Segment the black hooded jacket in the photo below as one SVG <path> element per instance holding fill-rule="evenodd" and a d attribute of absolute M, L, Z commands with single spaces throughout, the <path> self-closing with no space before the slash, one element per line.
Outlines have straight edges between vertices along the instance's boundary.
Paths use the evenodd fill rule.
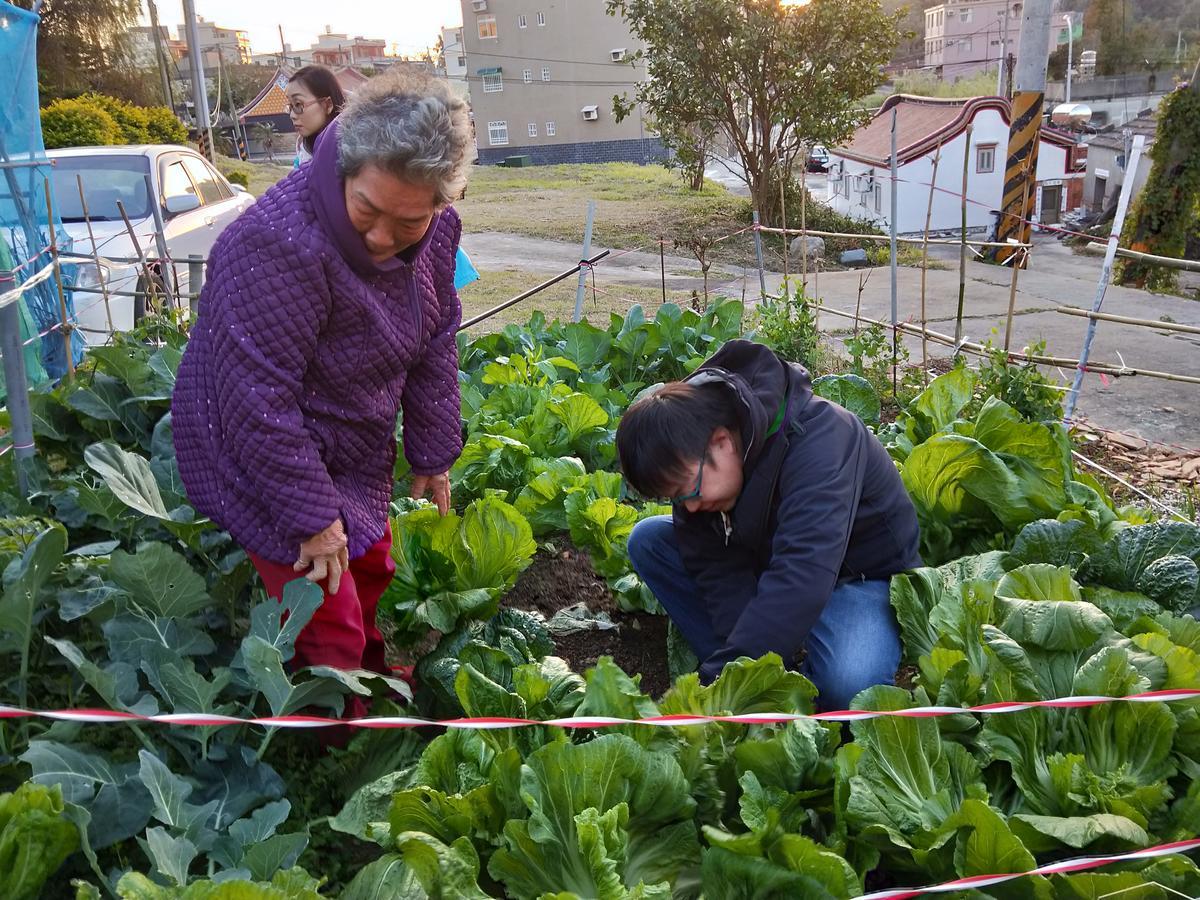
<path fill-rule="evenodd" d="M 733 392 L 739 401 L 744 458 L 743 489 L 731 513 L 690 513 L 678 506 L 673 516 L 682 559 L 698 586 L 723 647 L 701 663 L 700 674 L 705 683 L 719 675 L 725 663 L 744 655 L 756 658 L 772 650 L 791 664 L 839 581 L 850 579 L 881 579 L 920 565 L 918 521 L 895 465 L 879 441 L 852 412 L 813 394 L 808 373 L 799 365 L 787 363 L 762 344 L 736 340 L 729 343 L 687 379 L 692 383 L 720 383 Z"/>

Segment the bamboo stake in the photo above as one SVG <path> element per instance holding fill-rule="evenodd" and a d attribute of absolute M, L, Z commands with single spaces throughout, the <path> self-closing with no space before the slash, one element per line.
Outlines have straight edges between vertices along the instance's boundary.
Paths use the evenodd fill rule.
<path fill-rule="evenodd" d="M 1086 370 L 1118 377 L 1127 376 L 1141 376 L 1192 384 L 1200 384 L 1200 377 L 1137 368 L 1109 363 L 1088 362 Z M 981 344 L 970 341 L 956 342 L 952 336 L 924 328 L 932 341 L 982 356 L 988 355 L 988 350 Z M 1059 367 L 1075 367 L 1079 360 L 1026 353 L 1011 352 L 1007 355 L 1010 360 L 1024 360 L 1035 364 Z M 887 328 L 889 324 L 881 320 L 860 316 L 830 307 L 825 307 L 825 311 L 837 316 Z M 918 334 L 923 330 L 918 326 L 900 322 L 897 328 L 908 333 Z"/>
<path fill-rule="evenodd" d="M 1010 258 L 1012 266 L 1009 303 L 1007 314 L 1004 343 L 1004 351 L 1009 352 L 1015 311 L 1015 305 L 1019 270 L 1024 265 L 1028 250 L 1022 249 L 1015 252 Z M 1029 161 L 1027 160 L 1022 171 L 1023 188 L 1022 205 L 1022 210 L 1027 208 L 1030 183 L 1029 175 Z"/>
<path fill-rule="evenodd" d="M 1100 320 L 1109 321 L 1128 325 L 1148 327 L 1158 330 L 1169 331 L 1192 334 L 1200 334 L 1200 326 L 1138 318 L 1114 314 L 1094 312 L 1088 310 L 1072 307 L 1058 307 L 1055 311 L 1062 314 Z"/>
<path fill-rule="evenodd" d="M 1022 257 L 1028 251 L 1020 250 L 1011 257 L 1012 270 L 1010 282 L 1010 292 L 1003 347 L 1006 352 L 1010 349 L 1011 337 L 1014 319 L 1018 277 L 1018 273 L 1021 267 Z"/>
<path fill-rule="evenodd" d="M 806 219 L 807 193 L 806 180 L 808 159 L 807 152 L 801 172 L 801 219 L 800 224 L 802 235 L 802 255 L 801 259 L 802 275 L 802 283 L 807 297 L 808 258 L 807 248 L 808 244 L 806 232 Z"/>
<path fill-rule="evenodd" d="M 662 303 L 666 304 L 667 300 L 665 278 L 665 243 L 663 235 L 661 233 L 659 239 L 660 263 L 660 271 L 662 298 Z"/>
<path fill-rule="evenodd" d="M 967 201 L 971 140 L 973 129 L 973 123 L 968 123 L 965 131 L 961 207 L 961 228 L 958 302 L 955 325 L 955 341 L 962 340 L 962 320 L 964 315 L 967 250 Z"/>
<path fill-rule="evenodd" d="M 81 175 L 77 173 L 77 183 L 81 204 L 81 208 L 87 228 L 93 251 L 93 258 L 97 271 L 97 277 L 102 293 L 108 327 L 110 334 L 115 331 L 111 310 L 110 299 L 103 267 L 100 261 L 97 243 L 95 239 L 82 181 Z"/>
<path fill-rule="evenodd" d="M 130 238 L 135 251 L 138 255 L 145 280 L 147 291 L 146 295 L 152 302 L 156 300 L 158 293 L 157 286 L 147 258 L 143 252 L 135 232 L 122 201 L 118 200 L 116 204 Z"/>
<path fill-rule="evenodd" d="M 921 323 L 923 330 L 927 325 L 926 292 L 929 234 L 936 183 L 937 173 L 940 160 L 941 141 L 939 138 L 932 166 L 932 171 L 925 229 L 923 237 L 920 294 Z M 923 378 L 927 387 L 929 382 L 928 371 L 928 363 L 927 340 L 923 332 L 921 344 Z"/>
<path fill-rule="evenodd" d="M 787 232 L 785 190 L 785 182 L 782 172 L 782 160 L 781 162 L 780 192 L 781 210 L 781 222 L 784 231 L 783 244 L 784 277 L 782 292 L 784 296 L 785 311 L 790 309 L 789 284 L 789 250 Z"/>
<path fill-rule="evenodd" d="M 859 233 L 844 233 L 808 229 L 806 234 L 814 236 L 837 238 L 879 242 L 890 242 L 890 235 L 878 235 Z M 968 241 L 969 246 L 982 248 L 1003 246 L 1010 249 L 1023 247 L 1028 248 L 1031 244 L 1019 243 L 1003 243 L 984 241 Z M 785 229 L 760 225 L 756 230 L 763 233 L 790 234 L 800 234 L 800 229 Z M 928 244 L 933 245 L 942 245 L 957 246 L 961 244 L 961 239 L 929 239 Z M 901 236 L 897 236 L 896 240 L 901 243 L 920 245 L 924 242 L 924 238 L 913 238 Z"/>
<path fill-rule="evenodd" d="M 71 334 L 74 326 L 69 322 L 59 260 L 49 178 L 45 176 L 44 185 L 50 240 L 50 249 L 53 265 L 53 269 L 59 303 L 68 378 L 73 378 L 75 373 Z"/>
<path fill-rule="evenodd" d="M 1200 271 L 1200 260 L 1192 260 L 1161 256 L 1118 247 L 1116 252 L 1116 256 L 1148 262 L 1168 268 L 1174 268 L 1189 271 Z M 1090 243 L 1104 246 L 1106 242 L 1095 238 L 1090 238 Z"/>

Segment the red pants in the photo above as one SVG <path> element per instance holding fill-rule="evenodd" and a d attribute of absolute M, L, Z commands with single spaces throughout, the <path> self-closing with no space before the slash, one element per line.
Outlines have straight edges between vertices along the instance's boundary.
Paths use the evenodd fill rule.
<path fill-rule="evenodd" d="M 297 638 L 293 666 L 326 665 L 340 669 L 365 669 L 390 675 L 386 661 L 384 640 L 376 624 L 376 611 L 379 600 L 391 581 L 396 568 L 390 554 L 391 538 L 390 530 L 362 556 L 351 560 L 349 570 L 343 574 L 336 594 L 326 592 L 322 603 Z M 284 585 L 305 575 L 295 572 L 291 564 L 280 564 L 249 554 L 270 597 L 280 600 Z"/>

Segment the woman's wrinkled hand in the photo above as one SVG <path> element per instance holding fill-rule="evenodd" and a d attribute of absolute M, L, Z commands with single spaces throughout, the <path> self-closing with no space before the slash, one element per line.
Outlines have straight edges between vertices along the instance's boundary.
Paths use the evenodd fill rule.
<path fill-rule="evenodd" d="M 450 510 L 450 484 L 448 472 L 439 474 L 425 476 L 417 475 L 413 477 L 411 492 L 412 499 L 422 499 L 429 495 L 443 517 Z"/>
<path fill-rule="evenodd" d="M 336 594 L 339 588 L 341 578 L 349 569 L 348 543 L 340 517 L 325 529 L 302 543 L 300 549 L 299 557 L 294 565 L 295 572 L 309 570 L 306 576 L 307 580 L 318 584 L 328 578 L 327 593 Z"/>

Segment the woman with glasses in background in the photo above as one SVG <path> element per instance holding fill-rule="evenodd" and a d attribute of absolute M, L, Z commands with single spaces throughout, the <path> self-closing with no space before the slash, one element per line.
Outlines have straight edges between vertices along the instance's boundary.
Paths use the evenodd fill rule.
<path fill-rule="evenodd" d="M 297 141 L 294 167 L 298 167 L 311 159 L 314 152 L 316 139 L 341 112 L 346 102 L 345 96 L 332 71 L 322 66 L 301 67 L 289 80 L 286 91 L 289 115 L 297 133 Z"/>

